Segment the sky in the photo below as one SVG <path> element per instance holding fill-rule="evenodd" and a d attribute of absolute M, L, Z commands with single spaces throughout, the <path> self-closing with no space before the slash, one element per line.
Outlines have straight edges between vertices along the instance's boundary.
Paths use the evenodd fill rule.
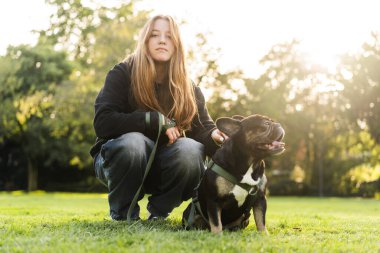
<path fill-rule="evenodd" d="M 144 0 L 136 6 L 140 9 L 151 9 L 154 13 L 170 14 L 177 20 L 184 20 L 188 22 L 180 27 L 186 45 L 191 46 L 195 42 L 194 37 L 197 32 L 209 33 L 209 42 L 216 48 L 220 48 L 219 62 L 222 70 L 242 69 L 247 76 L 254 76 L 259 68 L 258 62 L 270 49 L 275 44 L 298 39 L 301 43 L 301 49 L 308 53 L 317 62 L 331 68 L 335 66 L 338 55 L 347 52 L 358 52 L 365 41 L 369 41 L 371 31 L 380 32 L 380 1 L 376 0 L 236 0 L 226 1 L 222 0 Z M 32 44 L 36 42 L 37 37 L 31 30 L 46 29 L 49 25 L 49 15 L 54 11 L 42 0 L 13 0 L 0 2 L 0 55 L 4 55 L 8 45 L 16 45 L 21 43 Z M 123 0 L 96 0 L 100 2 L 111 4 L 120 2 Z M 92 0 L 84 0 L 88 2 Z"/>

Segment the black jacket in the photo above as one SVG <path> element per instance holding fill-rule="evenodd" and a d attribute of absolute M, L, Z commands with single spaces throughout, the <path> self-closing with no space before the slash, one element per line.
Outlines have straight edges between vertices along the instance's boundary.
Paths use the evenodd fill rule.
<path fill-rule="evenodd" d="M 145 122 L 145 117 L 146 111 L 142 111 L 135 103 L 132 94 L 130 73 L 131 73 L 129 64 L 124 62 L 115 66 L 107 75 L 104 86 L 99 93 L 95 101 L 95 115 L 93 123 L 95 131 L 97 137 L 95 145 L 91 148 L 90 153 L 93 157 L 100 151 L 101 145 L 110 139 L 115 138 L 129 132 L 138 132 L 142 133 L 151 139 L 155 141 L 158 133 L 158 119 L 159 117 L 157 112 L 150 112 L 151 122 L 149 126 Z M 211 133 L 216 127 L 207 110 L 204 97 L 199 87 L 194 85 L 194 90 L 198 112 L 193 119 L 190 130 L 186 132 L 186 137 L 191 138 L 205 145 L 205 153 L 210 156 L 215 152 L 218 147 L 211 137 Z M 168 140 L 166 135 L 162 134 L 159 143 L 166 144 Z"/>

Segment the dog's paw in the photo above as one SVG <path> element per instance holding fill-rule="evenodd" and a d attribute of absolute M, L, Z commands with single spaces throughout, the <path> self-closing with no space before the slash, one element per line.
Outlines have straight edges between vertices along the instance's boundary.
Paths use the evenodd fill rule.
<path fill-rule="evenodd" d="M 270 235 L 267 229 L 266 228 L 264 229 L 260 231 L 259 231 L 262 235 L 269 236 Z"/>

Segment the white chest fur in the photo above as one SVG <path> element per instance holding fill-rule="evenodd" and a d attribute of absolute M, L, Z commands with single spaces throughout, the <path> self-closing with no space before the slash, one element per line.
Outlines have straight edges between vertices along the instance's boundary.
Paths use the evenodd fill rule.
<path fill-rule="evenodd" d="M 264 191 L 265 186 L 267 180 L 265 175 L 264 175 L 256 180 L 252 179 L 252 174 L 253 170 L 251 166 L 250 168 L 244 176 L 241 182 L 249 185 L 254 186 L 259 184 L 260 190 Z M 248 195 L 248 194 L 247 190 L 246 190 L 241 187 L 237 185 L 234 185 L 233 189 L 229 193 L 233 194 L 238 203 L 238 207 L 242 206 Z"/>
<path fill-rule="evenodd" d="M 235 185 L 231 192 L 234 196 L 238 203 L 239 208 L 241 206 L 242 206 L 245 200 L 248 195 L 248 192 L 244 189 L 237 185 Z"/>
<path fill-rule="evenodd" d="M 220 176 L 216 178 L 216 180 L 218 196 L 224 196 L 228 194 L 233 194 L 237 202 L 239 207 L 242 206 L 248 195 L 248 191 L 239 186 L 232 183 L 224 178 Z M 243 177 L 241 181 L 239 182 L 242 183 L 247 184 L 251 186 L 254 186 L 259 184 L 260 190 L 264 190 L 267 180 L 265 175 L 264 175 L 256 180 L 255 181 L 252 177 L 253 169 L 254 168 L 250 167 Z"/>
<path fill-rule="evenodd" d="M 258 184 L 260 180 L 260 177 L 259 179 L 255 181 L 252 177 L 253 170 L 252 165 L 245 174 L 240 182 L 241 183 L 243 183 L 253 186 Z"/>

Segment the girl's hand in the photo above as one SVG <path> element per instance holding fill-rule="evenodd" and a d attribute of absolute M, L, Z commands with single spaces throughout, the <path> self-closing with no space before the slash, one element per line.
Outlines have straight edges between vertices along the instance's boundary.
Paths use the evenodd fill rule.
<path fill-rule="evenodd" d="M 218 129 L 214 129 L 211 135 L 211 136 L 214 141 L 217 145 L 222 145 L 225 141 L 226 140 L 229 138 L 226 134 L 222 132 Z"/>
<path fill-rule="evenodd" d="M 172 127 L 168 129 L 167 129 L 165 133 L 167 136 L 169 140 L 168 145 L 170 145 L 174 143 L 181 135 L 177 127 Z"/>

